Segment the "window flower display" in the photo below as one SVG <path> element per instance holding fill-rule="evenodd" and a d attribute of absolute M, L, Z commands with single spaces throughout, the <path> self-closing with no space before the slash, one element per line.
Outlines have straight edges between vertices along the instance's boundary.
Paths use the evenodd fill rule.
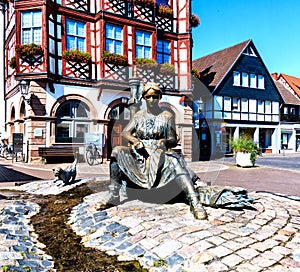
<path fill-rule="evenodd" d="M 175 66 L 171 64 L 167 63 L 163 63 L 165 64 L 161 64 L 160 67 L 160 73 L 163 74 L 174 74 L 175 72 Z"/>
<path fill-rule="evenodd" d="M 134 4 L 137 5 L 148 7 L 153 7 L 155 3 L 155 0 L 134 0 Z"/>
<path fill-rule="evenodd" d="M 158 8 L 158 15 L 162 17 L 170 18 L 173 17 L 173 12 L 172 8 L 168 5 L 164 4 L 160 4 Z"/>
<path fill-rule="evenodd" d="M 35 44 L 36 43 L 33 43 L 29 44 L 20 44 L 16 45 L 15 49 L 16 53 L 19 57 L 31 57 L 39 55 L 40 56 L 44 54 L 44 52 L 41 45 Z"/>
<path fill-rule="evenodd" d="M 127 56 L 121 55 L 116 53 L 108 52 L 110 51 L 105 51 L 102 55 L 102 59 L 105 63 L 112 64 L 120 66 L 127 66 L 128 64 L 128 60 Z"/>
<path fill-rule="evenodd" d="M 73 49 L 71 50 L 66 50 L 64 51 L 62 56 L 63 58 L 64 59 L 71 62 L 84 63 L 88 63 L 91 61 L 92 57 L 90 53 L 88 52 L 83 52 L 77 49 Z"/>
<path fill-rule="evenodd" d="M 137 68 L 145 69 L 149 69 L 157 67 L 157 64 L 155 60 L 147 58 L 137 58 L 134 60 L 134 64 L 139 67 Z"/>

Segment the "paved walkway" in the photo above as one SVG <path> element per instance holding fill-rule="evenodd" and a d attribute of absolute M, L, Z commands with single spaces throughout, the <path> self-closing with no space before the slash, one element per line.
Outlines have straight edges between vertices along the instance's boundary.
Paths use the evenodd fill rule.
<path fill-rule="evenodd" d="M 97 204 L 105 192 L 88 195 L 81 204 L 75 207 L 70 215 L 69 222 L 76 233 L 82 236 L 82 241 L 86 246 L 98 248 L 112 255 L 117 255 L 120 260 L 128 260 L 135 259 L 152 272 L 167 272 L 236 271 L 300 271 L 300 202 L 266 193 L 250 193 L 251 197 L 255 198 L 255 210 L 240 210 L 218 209 L 206 207 L 208 214 L 208 220 L 199 221 L 194 219 L 189 210 L 189 206 L 183 203 L 169 204 L 159 204 L 141 202 L 136 200 L 127 202 L 100 212 Z M 28 222 L 29 217 L 39 209 L 35 203 L 22 203 L 18 201 L 8 203 L 4 200 L 0 200 L 1 205 L 0 214 L 0 264 L 23 271 L 29 268 L 33 271 L 54 271 L 51 256 L 47 256 L 44 252 Z M 44 181 L 39 181 L 18 186 L 18 189 L 35 194 L 58 194 L 82 183 L 88 183 L 90 179 L 84 179 L 78 184 L 63 186 L 60 182 Z"/>

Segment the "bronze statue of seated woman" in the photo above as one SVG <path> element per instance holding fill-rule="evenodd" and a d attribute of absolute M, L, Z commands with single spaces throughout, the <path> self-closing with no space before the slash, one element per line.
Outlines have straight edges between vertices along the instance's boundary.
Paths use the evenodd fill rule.
<path fill-rule="evenodd" d="M 101 204 L 113 203 L 119 200 L 119 191 L 123 180 L 126 179 L 127 182 L 132 183 L 140 188 L 148 189 L 161 187 L 172 182 L 177 184 L 185 194 L 190 206 L 191 211 L 196 219 L 206 219 L 207 215 L 199 200 L 198 194 L 194 186 L 192 173 L 187 168 L 185 160 L 171 149 L 177 146 L 177 137 L 174 117 L 172 113 L 161 109 L 158 104 L 162 95 L 159 86 L 152 82 L 145 84 L 142 94 L 142 98 L 146 101 L 146 109 L 138 111 L 129 122 L 122 133 L 122 136 L 129 142 L 128 146 L 118 146 L 114 148 L 111 155 L 110 168 L 110 181 L 109 192 Z"/>

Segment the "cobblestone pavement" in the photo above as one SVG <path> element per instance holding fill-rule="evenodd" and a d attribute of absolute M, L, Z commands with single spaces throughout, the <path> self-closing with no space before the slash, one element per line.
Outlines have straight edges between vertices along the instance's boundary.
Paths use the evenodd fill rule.
<path fill-rule="evenodd" d="M 117 206 L 102 211 L 98 209 L 97 202 L 107 192 L 102 192 L 87 196 L 81 204 L 75 207 L 70 215 L 69 223 L 75 232 L 82 236 L 82 241 L 86 246 L 98 248 L 112 255 L 117 255 L 120 260 L 138 259 L 141 264 L 152 272 L 160 272 L 243 271 L 300 271 L 300 202 L 266 193 L 250 193 L 251 197 L 255 198 L 255 210 L 246 209 L 242 210 L 216 209 L 207 206 L 208 220 L 195 220 L 189 210 L 189 206 L 183 203 L 169 204 L 157 204 L 141 202 L 137 200 L 125 202 Z M 22 271 L 21 266 L 31 267 L 33 271 L 51 271 L 52 267 L 51 257 L 44 254 L 42 249 L 27 221 L 30 216 L 38 210 L 37 204 L 16 202 L 10 203 L 0 200 L 3 206 L 0 213 L 1 223 L 1 251 L 0 258 L 6 262 L 10 261 Z M 35 182 L 19 186 L 18 189 L 33 193 L 56 194 L 90 180 L 86 179 L 70 186 L 65 186 L 51 181 Z M 24 233 L 17 232 L 20 225 L 24 227 Z M 34 254 L 27 253 L 39 252 L 38 257 Z M 27 245 L 24 240 L 29 241 Z"/>
<path fill-rule="evenodd" d="M 0 265 L 1 271 L 29 271 L 33 272 L 52 271 L 54 264 L 52 258 L 43 251 L 44 245 L 38 242 L 38 240 L 32 228 L 29 223 L 30 217 L 37 213 L 39 209 L 38 204 L 22 201 L 6 201 L 0 200 Z M 4 270 L 9 268 L 11 270 Z"/>

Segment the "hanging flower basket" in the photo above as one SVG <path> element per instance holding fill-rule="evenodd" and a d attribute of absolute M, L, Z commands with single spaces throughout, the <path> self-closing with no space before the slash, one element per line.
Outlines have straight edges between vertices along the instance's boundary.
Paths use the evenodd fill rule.
<path fill-rule="evenodd" d="M 15 69 L 16 67 L 16 57 L 15 56 L 11 58 L 8 64 L 10 68 Z"/>
<path fill-rule="evenodd" d="M 167 63 L 163 63 L 165 64 L 161 64 L 160 67 L 160 73 L 164 75 L 174 75 L 175 73 L 175 66 L 171 64 Z"/>
<path fill-rule="evenodd" d="M 35 44 L 36 43 L 33 43 L 29 44 L 20 44 L 16 45 L 15 49 L 16 53 L 19 57 L 26 57 L 39 56 L 43 56 L 44 54 L 44 52 L 41 45 Z"/>
<path fill-rule="evenodd" d="M 121 55 L 116 53 L 108 52 L 110 51 L 105 51 L 102 55 L 102 59 L 105 63 L 110 64 L 116 65 L 119 66 L 127 66 L 128 64 L 128 60 L 127 56 Z"/>
<path fill-rule="evenodd" d="M 195 14 L 192 14 L 190 19 L 190 23 L 191 27 L 195 27 L 199 26 L 200 22 L 200 21 L 199 17 Z"/>
<path fill-rule="evenodd" d="M 152 69 L 157 67 L 157 64 L 155 60 L 147 58 L 136 58 L 134 61 L 134 63 L 138 68 L 143 69 Z"/>
<path fill-rule="evenodd" d="M 155 0 L 134 0 L 134 4 L 137 5 L 146 7 L 151 8 L 149 7 L 154 7 L 155 3 Z"/>
<path fill-rule="evenodd" d="M 83 52 L 77 49 L 73 49 L 71 50 L 66 50 L 64 51 L 62 56 L 63 58 L 64 59 L 70 62 L 85 63 L 87 63 L 91 62 L 92 57 L 90 53 L 88 52 Z"/>
<path fill-rule="evenodd" d="M 164 4 L 160 4 L 157 11 L 159 16 L 167 18 L 172 18 L 173 16 L 173 12 L 172 8 L 169 7 L 171 6 Z"/>

